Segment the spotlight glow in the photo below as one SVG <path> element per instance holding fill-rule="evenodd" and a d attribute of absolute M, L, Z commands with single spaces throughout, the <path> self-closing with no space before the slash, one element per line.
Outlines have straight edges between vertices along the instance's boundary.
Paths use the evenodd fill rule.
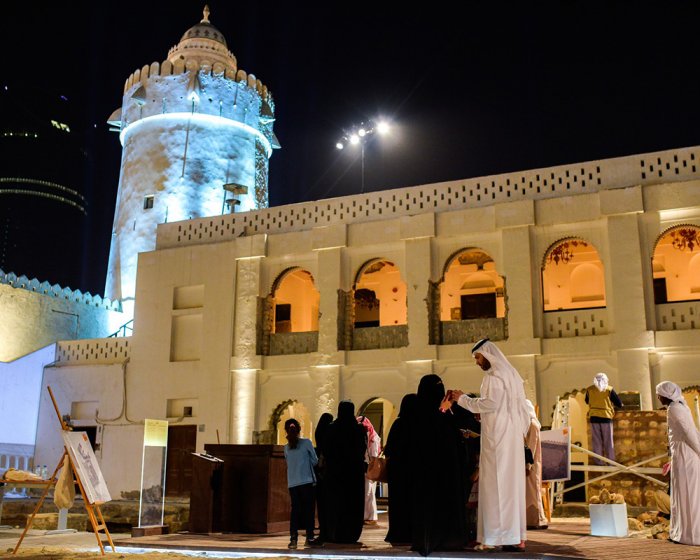
<path fill-rule="evenodd" d="M 354 134 L 350 136 L 350 143 L 354 145 L 356 145 L 359 143 L 360 139 L 358 135 Z"/>
<path fill-rule="evenodd" d="M 380 121 L 377 125 L 377 131 L 380 135 L 384 135 L 388 133 L 390 129 L 388 123 L 384 121 Z"/>
<path fill-rule="evenodd" d="M 336 148 L 339 150 L 342 150 L 344 147 L 343 143 L 339 142 L 336 144 Z"/>
<path fill-rule="evenodd" d="M 358 136 L 360 137 L 364 137 L 367 133 L 365 129 L 364 128 L 360 128 L 358 131 Z"/>

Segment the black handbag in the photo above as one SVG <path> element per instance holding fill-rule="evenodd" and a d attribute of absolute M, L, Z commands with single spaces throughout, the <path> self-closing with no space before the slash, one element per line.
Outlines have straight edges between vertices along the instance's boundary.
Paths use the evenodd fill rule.
<path fill-rule="evenodd" d="M 526 466 L 529 465 L 533 465 L 535 461 L 534 462 L 534 457 L 531 449 L 526 445 L 524 446 L 525 454 L 525 460 Z"/>

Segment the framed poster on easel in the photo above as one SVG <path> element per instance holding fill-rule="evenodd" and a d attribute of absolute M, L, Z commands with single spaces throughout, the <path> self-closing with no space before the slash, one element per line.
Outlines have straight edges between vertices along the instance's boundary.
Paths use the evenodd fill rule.
<path fill-rule="evenodd" d="M 16 555 L 37 514 L 40 510 L 46 498 L 50 488 L 55 487 L 58 482 L 58 474 L 61 469 L 69 469 L 73 485 L 77 484 L 83 499 L 83 503 L 102 555 L 105 555 L 105 547 L 99 534 L 103 532 L 112 551 L 116 550 L 99 505 L 112 500 L 110 496 L 99 466 L 86 433 L 82 432 L 72 432 L 72 428 L 65 423 L 61 414 L 50 386 L 47 386 L 61 429 L 64 446 L 64 451 L 56 467 L 48 480 L 40 481 L 45 487 L 40 498 L 28 519 L 25 527 L 14 549 L 12 554 Z"/>
<path fill-rule="evenodd" d="M 571 477 L 571 460 L 570 451 L 571 435 L 569 426 L 555 429 L 541 431 L 540 435 L 542 455 L 542 482 L 568 481 Z"/>
<path fill-rule="evenodd" d="M 71 461 L 77 470 L 85 490 L 90 503 L 103 503 L 111 501 L 111 497 L 100 469 L 100 467 L 93 450 L 86 432 L 74 432 L 64 431 L 62 434 L 65 447 L 69 452 Z"/>

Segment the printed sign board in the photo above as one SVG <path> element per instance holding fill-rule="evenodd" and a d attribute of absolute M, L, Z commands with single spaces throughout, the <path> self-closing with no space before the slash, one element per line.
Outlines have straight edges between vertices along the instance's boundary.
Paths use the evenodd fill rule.
<path fill-rule="evenodd" d="M 89 502 L 93 504 L 98 503 L 103 503 L 111 501 L 111 497 L 86 432 L 63 431 L 62 434 L 65 446 L 69 453 L 71 461 L 77 472 L 84 489 Z"/>
<path fill-rule="evenodd" d="M 542 482 L 549 482 L 570 480 L 571 476 L 570 466 L 571 462 L 570 451 L 570 445 L 571 435 L 569 427 L 557 428 L 559 429 L 545 430 L 541 431 L 540 435 L 542 452 Z"/>

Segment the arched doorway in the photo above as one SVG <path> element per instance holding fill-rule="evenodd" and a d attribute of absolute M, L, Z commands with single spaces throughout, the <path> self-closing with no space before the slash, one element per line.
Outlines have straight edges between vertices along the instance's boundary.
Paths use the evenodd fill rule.
<path fill-rule="evenodd" d="M 373 397 L 365 402 L 358 409 L 357 416 L 365 416 L 369 419 L 380 438 L 382 449 L 386 444 L 390 429 L 398 413 L 396 408 L 391 401 L 382 397 Z M 380 509 L 385 504 L 384 500 L 388 495 L 388 485 L 384 483 L 377 483 L 376 495 Z"/>

